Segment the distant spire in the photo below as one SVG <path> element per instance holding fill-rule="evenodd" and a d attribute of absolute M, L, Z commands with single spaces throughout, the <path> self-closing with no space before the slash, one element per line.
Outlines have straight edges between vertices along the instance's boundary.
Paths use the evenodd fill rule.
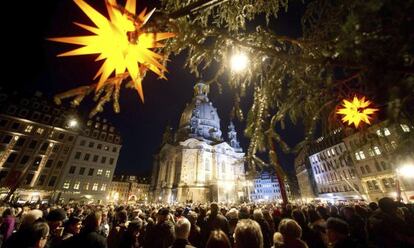
<path fill-rule="evenodd" d="M 232 121 L 230 121 L 230 123 L 228 127 L 228 137 L 231 148 L 232 146 L 237 152 L 241 152 L 242 150 L 237 139 L 237 133 L 235 129 L 235 127 Z"/>

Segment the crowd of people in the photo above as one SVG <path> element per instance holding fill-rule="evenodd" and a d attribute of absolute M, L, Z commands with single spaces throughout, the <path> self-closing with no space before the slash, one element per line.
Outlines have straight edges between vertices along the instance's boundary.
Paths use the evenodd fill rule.
<path fill-rule="evenodd" d="M 414 205 L 395 202 L 392 198 L 383 197 L 377 203 L 363 204 L 346 203 L 334 204 L 286 204 L 268 203 L 220 204 L 216 203 L 204 204 L 164 205 L 160 204 L 114 205 L 86 205 L 78 204 L 56 205 L 40 204 L 17 206 L 4 205 L 0 209 L 2 213 L 0 232 L 1 247 L 6 248 L 22 247 L 51 248 L 59 247 L 120 248 L 194 248 L 294 248 L 391 247 L 395 248 L 414 247 Z"/>

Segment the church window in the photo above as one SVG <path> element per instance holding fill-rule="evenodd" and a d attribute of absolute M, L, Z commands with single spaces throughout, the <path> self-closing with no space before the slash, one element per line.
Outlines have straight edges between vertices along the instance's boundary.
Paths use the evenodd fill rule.
<path fill-rule="evenodd" d="M 210 164 L 208 159 L 205 159 L 205 169 L 206 171 L 210 171 L 211 169 Z"/>

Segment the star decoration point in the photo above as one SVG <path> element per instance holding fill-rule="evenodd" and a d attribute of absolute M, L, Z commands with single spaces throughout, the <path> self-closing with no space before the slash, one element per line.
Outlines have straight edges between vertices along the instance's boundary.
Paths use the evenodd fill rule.
<path fill-rule="evenodd" d="M 124 8 L 118 6 L 116 0 L 106 0 L 106 6 L 109 18 L 106 17 L 92 7 L 83 0 L 73 0 L 78 6 L 89 18 L 93 22 L 95 26 L 91 26 L 75 22 L 74 24 L 92 33 L 91 35 L 53 38 L 48 40 L 59 42 L 80 45 L 81 47 L 59 54 L 58 57 L 80 55 L 99 54 L 95 61 L 103 61 L 102 65 L 95 75 L 94 80 L 99 78 L 95 91 L 99 91 L 105 84 L 119 82 L 116 80 L 108 80 L 113 76 L 121 75 L 126 72 L 130 77 L 134 87 L 137 91 L 142 101 L 144 101 L 144 96 L 142 86 L 142 80 L 147 70 L 153 71 L 161 78 L 166 78 L 164 74 L 167 70 L 163 64 L 165 57 L 153 51 L 153 49 L 165 47 L 160 41 L 174 37 L 175 33 L 165 32 L 157 32 L 155 33 L 147 32 L 142 28 L 148 21 L 155 9 L 148 12 L 146 8 L 136 16 L 136 0 L 127 0 Z"/>

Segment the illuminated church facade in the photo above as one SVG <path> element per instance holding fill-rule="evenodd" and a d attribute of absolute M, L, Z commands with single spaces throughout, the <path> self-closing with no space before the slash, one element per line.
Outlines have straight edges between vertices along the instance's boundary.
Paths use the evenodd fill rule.
<path fill-rule="evenodd" d="M 153 194 L 153 200 L 165 202 L 233 202 L 245 200 L 246 185 L 244 163 L 244 154 L 237 140 L 237 133 L 234 126 L 230 121 L 228 128 L 227 142 L 223 140 L 219 117 L 216 110 L 208 98 L 209 86 L 199 82 L 194 88 L 194 96 L 191 103 L 187 105 L 181 116 L 178 128 L 174 133 L 170 127 L 165 132 L 161 146 L 158 152 L 154 157 L 151 186 Z"/>

